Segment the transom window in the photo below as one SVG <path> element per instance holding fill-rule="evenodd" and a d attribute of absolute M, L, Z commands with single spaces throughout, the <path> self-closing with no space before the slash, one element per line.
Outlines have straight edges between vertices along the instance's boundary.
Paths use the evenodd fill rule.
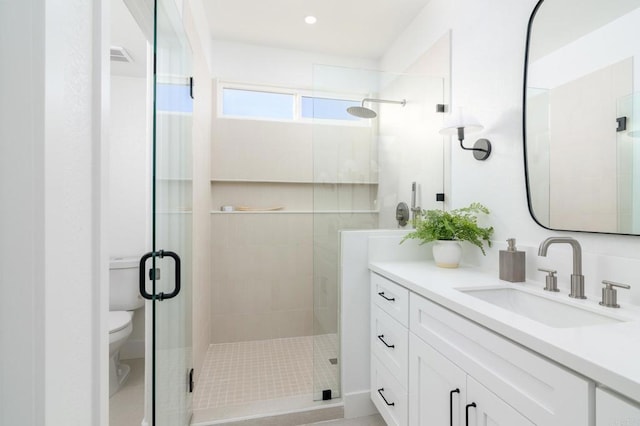
<path fill-rule="evenodd" d="M 292 120 L 294 117 L 294 96 L 291 94 L 229 88 L 224 88 L 222 94 L 222 112 L 224 116 L 256 117 L 278 119 L 288 119 Z"/>
<path fill-rule="evenodd" d="M 360 102 L 351 100 L 341 99 L 336 99 L 316 97 L 302 96 L 301 99 L 301 116 L 305 118 L 356 121 L 361 121 L 361 119 L 351 115 L 346 111 L 348 107 L 355 106 L 359 106 Z"/>
<path fill-rule="evenodd" d="M 309 95 L 301 91 L 272 88 L 234 86 L 222 84 L 218 92 L 220 97 L 219 108 L 221 117 L 232 118 L 256 119 L 309 122 L 314 119 L 336 124 L 351 122 L 353 124 L 369 125 L 368 121 L 352 116 L 346 112 L 348 107 L 360 105 L 360 101 L 346 96 L 343 98 L 335 95 L 321 96 Z"/>
<path fill-rule="evenodd" d="M 156 109 L 160 111 L 189 113 L 193 113 L 193 101 L 190 95 L 190 89 L 189 85 L 182 84 L 158 83 L 156 86 Z"/>

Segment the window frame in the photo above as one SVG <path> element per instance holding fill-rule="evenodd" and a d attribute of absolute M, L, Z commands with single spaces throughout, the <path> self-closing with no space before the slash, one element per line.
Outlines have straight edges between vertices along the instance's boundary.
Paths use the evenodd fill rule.
<path fill-rule="evenodd" d="M 324 99 L 331 99 L 349 101 L 360 103 L 362 99 L 370 96 L 365 94 L 361 95 L 340 93 L 301 89 L 297 89 L 278 86 L 263 85 L 225 81 L 218 81 L 217 85 L 216 118 L 220 119 L 243 120 L 251 120 L 290 123 L 336 125 L 340 126 L 363 127 L 372 127 L 371 120 L 350 120 L 330 119 L 307 117 L 302 117 L 302 98 L 306 97 Z M 293 96 L 294 101 L 293 106 L 293 119 L 288 119 L 256 116 L 236 115 L 230 115 L 224 114 L 223 109 L 224 100 L 223 99 L 224 89 L 229 89 L 271 93 L 289 95 Z"/>

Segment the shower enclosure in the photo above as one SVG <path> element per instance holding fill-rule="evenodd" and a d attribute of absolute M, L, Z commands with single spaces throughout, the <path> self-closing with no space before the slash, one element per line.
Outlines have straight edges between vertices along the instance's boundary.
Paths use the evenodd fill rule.
<path fill-rule="evenodd" d="M 195 120 L 202 125 L 203 117 L 193 119 L 190 94 L 191 50 L 173 0 L 159 0 L 155 42 L 154 111 L 153 247 L 141 276 L 150 300 L 147 318 L 154 335 L 148 358 L 147 388 L 151 411 L 146 414 L 152 425 L 208 424 L 233 419 L 276 415 L 307 410 L 328 411 L 324 419 L 340 417 L 341 380 L 340 335 L 341 302 L 339 274 L 340 230 L 394 228 L 396 203 L 409 199 L 411 181 L 418 181 L 424 194 L 442 192 L 442 139 L 437 132 L 443 117 L 436 106 L 444 104 L 444 84 L 441 78 L 320 65 L 313 66 L 312 88 L 280 88 L 249 82 L 212 81 L 211 121 L 209 190 L 210 254 L 204 261 L 212 269 L 205 283 L 207 303 L 193 303 L 191 266 L 194 260 L 192 231 L 194 202 L 192 133 Z M 267 110 L 266 116 L 234 109 L 232 103 L 247 95 L 274 101 L 279 107 Z M 194 374 L 192 368 L 193 347 L 208 346 L 208 351 Z M 207 332 L 193 336 L 192 320 L 208 316 Z M 345 109 L 355 106 L 367 106 L 369 119 L 351 116 Z M 418 199 L 419 206 L 432 207 L 432 203 Z M 244 101 L 246 105 L 255 106 L 254 100 Z"/>
<path fill-rule="evenodd" d="M 399 201 L 407 201 L 411 190 L 409 182 L 416 180 L 421 181 L 423 192 L 435 194 L 442 191 L 442 175 L 443 161 L 442 138 L 437 134 L 444 116 L 435 106 L 444 103 L 444 79 L 420 75 L 402 74 L 320 65 L 315 65 L 313 73 L 315 99 L 323 99 L 338 95 L 358 101 L 358 106 L 348 108 L 362 118 L 346 122 L 316 118 L 313 124 L 313 302 L 314 371 L 313 396 L 316 400 L 341 397 L 339 330 L 340 326 L 340 309 L 350 309 L 339 304 L 340 286 L 350 283 L 339 283 L 340 253 L 339 234 L 341 230 L 388 228 L 396 228 L 395 209 Z M 435 207 L 433 202 L 425 200 L 422 205 Z"/>
<path fill-rule="evenodd" d="M 216 81 L 217 109 L 212 122 L 211 235 L 211 342 L 194 397 L 194 418 L 201 422 L 319 408 L 317 401 L 324 401 L 321 409 L 340 408 L 329 402 L 341 398 L 340 321 L 340 305 L 339 258 L 339 232 L 346 229 L 396 228 L 395 205 L 410 195 L 410 186 L 401 182 L 420 180 L 424 191 L 442 192 L 442 138 L 437 132 L 443 116 L 435 106 L 443 103 L 443 79 L 429 77 L 318 65 L 314 67 L 312 89 L 279 88 Z M 291 117 L 258 118 L 237 108 L 236 102 L 244 96 L 255 96 L 252 107 L 267 97 L 286 105 L 297 105 Z M 348 115 L 346 109 L 372 98 L 394 102 L 365 102 L 378 116 L 369 120 Z M 340 416 L 334 409 L 326 418 Z M 429 180 L 421 175 L 439 176 Z M 266 113 L 279 115 L 281 110 Z"/>

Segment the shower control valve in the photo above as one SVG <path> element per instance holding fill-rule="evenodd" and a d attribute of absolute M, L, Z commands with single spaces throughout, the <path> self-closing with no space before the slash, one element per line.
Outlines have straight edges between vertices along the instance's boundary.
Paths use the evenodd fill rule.
<path fill-rule="evenodd" d="M 398 222 L 398 226 L 402 227 L 406 226 L 410 218 L 410 214 L 408 205 L 404 202 L 400 202 L 397 206 L 396 211 L 396 219 Z"/>

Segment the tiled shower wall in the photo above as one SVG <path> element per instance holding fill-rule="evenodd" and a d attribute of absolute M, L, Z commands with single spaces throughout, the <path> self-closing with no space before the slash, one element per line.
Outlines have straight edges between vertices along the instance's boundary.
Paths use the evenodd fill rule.
<path fill-rule="evenodd" d="M 257 120 L 220 118 L 213 114 L 211 155 L 211 222 L 210 343 L 214 344 L 337 333 L 338 323 L 338 229 L 377 226 L 377 215 L 359 212 L 374 210 L 377 193 L 377 176 L 372 174 L 370 156 L 376 152 L 373 126 L 341 126 Z M 226 205 L 260 209 L 279 208 L 275 211 L 221 212 L 220 207 Z"/>
<path fill-rule="evenodd" d="M 632 155 L 626 155 L 627 162 L 618 162 L 625 159 L 620 150 L 626 147 L 628 153 L 631 139 L 626 137 L 618 139 L 618 132 L 612 132 L 610 121 L 623 113 L 617 110 L 620 100 L 633 91 L 633 65 L 631 57 L 617 63 L 551 89 L 549 95 L 550 108 L 548 118 L 553 143 L 548 146 L 549 160 L 549 180 L 563 185 L 551 185 L 549 191 L 549 227 L 556 229 L 598 230 L 602 232 L 629 232 L 631 221 L 631 202 L 627 194 L 631 194 Z M 574 142 L 580 140 L 581 149 L 576 150 Z M 582 179 L 574 179 L 574 175 L 580 175 Z M 587 90 L 594 95 L 585 96 Z M 582 123 L 591 123 L 587 127 Z M 581 211 L 575 216 L 574 211 Z"/>
<path fill-rule="evenodd" d="M 313 331 L 312 323 L 313 313 L 312 292 L 313 280 L 312 214 L 298 214 L 238 213 L 234 214 L 211 214 L 212 240 L 211 343 L 223 343 L 311 335 Z"/>

